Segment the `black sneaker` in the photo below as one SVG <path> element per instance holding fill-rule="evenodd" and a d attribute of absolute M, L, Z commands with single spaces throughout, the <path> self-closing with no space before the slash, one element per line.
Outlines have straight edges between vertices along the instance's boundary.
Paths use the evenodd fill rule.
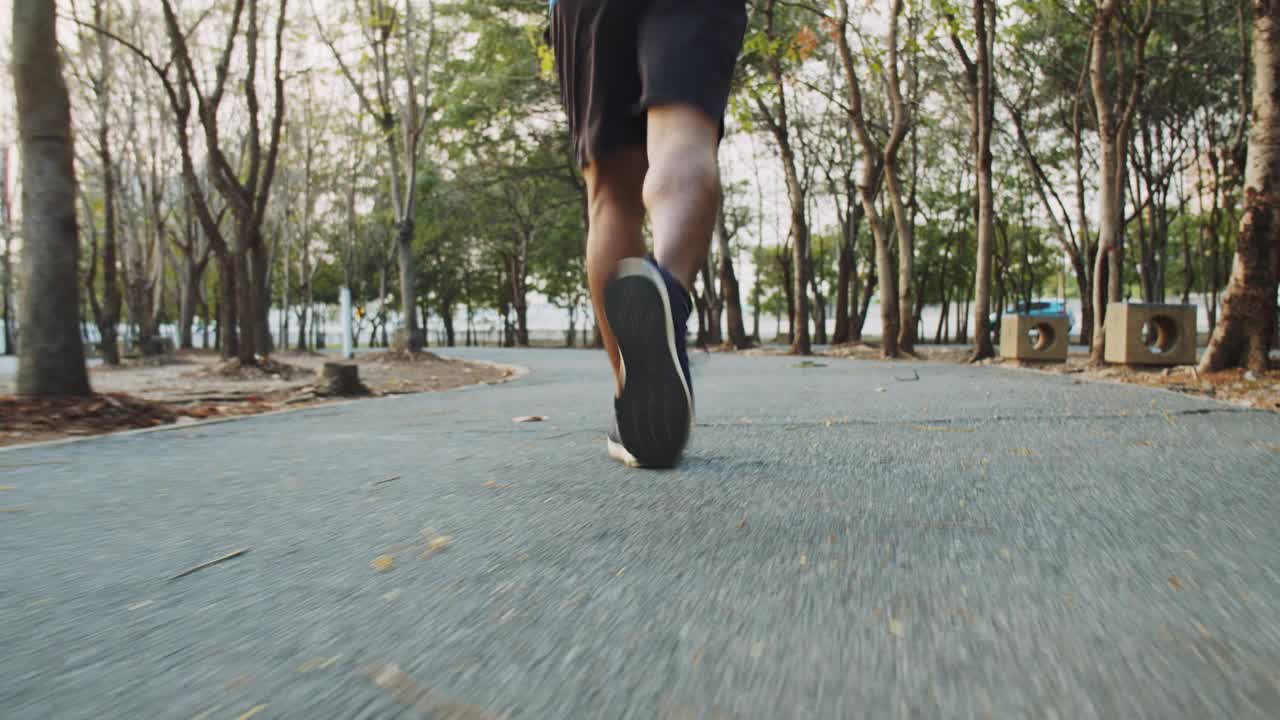
<path fill-rule="evenodd" d="M 629 258 L 619 262 L 617 273 L 606 288 L 605 311 L 618 344 L 622 360 L 622 395 L 615 400 L 615 429 L 619 446 L 640 465 L 648 467 L 670 467 L 676 462 L 687 442 L 693 420 L 693 396 L 686 349 L 687 321 L 692 309 L 690 294 L 672 276 L 649 259 Z M 621 460 L 615 453 L 611 437 L 610 455 Z"/>

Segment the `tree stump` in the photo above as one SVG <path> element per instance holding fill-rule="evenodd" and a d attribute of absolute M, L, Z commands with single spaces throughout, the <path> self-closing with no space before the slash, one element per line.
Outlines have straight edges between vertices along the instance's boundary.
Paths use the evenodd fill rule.
<path fill-rule="evenodd" d="M 330 363 L 325 363 L 318 373 L 318 379 L 315 392 L 319 395 L 334 396 L 361 396 L 370 394 L 370 390 L 358 379 L 358 366 L 354 364 Z"/>

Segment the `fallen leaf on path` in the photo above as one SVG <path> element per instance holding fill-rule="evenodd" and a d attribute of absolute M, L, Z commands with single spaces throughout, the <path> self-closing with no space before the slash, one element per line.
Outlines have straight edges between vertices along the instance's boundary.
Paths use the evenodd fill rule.
<path fill-rule="evenodd" d="M 336 655 L 328 658 L 320 657 L 313 658 L 305 662 L 298 668 L 298 672 L 302 673 L 306 673 L 317 670 L 323 670 L 329 668 L 339 660 L 342 656 Z"/>
<path fill-rule="evenodd" d="M 1011 559 L 1011 551 L 1007 548 L 1001 548 L 999 552 L 1002 558 L 1007 559 Z"/>
<path fill-rule="evenodd" d="M 902 637 L 904 634 L 904 627 L 902 623 L 896 619 L 890 618 L 888 624 L 888 629 L 891 635 L 898 637 Z"/>
<path fill-rule="evenodd" d="M 218 711 L 222 709 L 222 705 L 216 705 L 193 717 L 191 720 L 205 720 Z"/>
<path fill-rule="evenodd" d="M 501 484 L 494 480 L 490 480 L 485 483 L 484 487 L 491 489 L 506 489 L 512 486 L 509 484 Z"/>
<path fill-rule="evenodd" d="M 799 565 L 802 567 L 807 567 L 808 561 L 807 555 L 802 553 L 799 557 Z"/>
<path fill-rule="evenodd" d="M 763 655 L 764 645 L 763 641 L 754 641 L 751 648 L 750 657 L 754 660 L 758 660 Z"/>
<path fill-rule="evenodd" d="M 532 416 L 521 416 L 513 418 L 513 423 L 527 423 L 542 422 L 548 419 L 546 416 L 530 415 Z"/>
<path fill-rule="evenodd" d="M 737 525 L 737 529 L 744 529 L 747 525 L 747 518 L 744 516 L 741 521 Z"/>
<path fill-rule="evenodd" d="M 1175 589 L 1182 590 L 1183 586 L 1181 582 L 1177 576 L 1170 576 L 1168 579 L 1169 584 Z"/>
<path fill-rule="evenodd" d="M 452 720 L 498 720 L 508 716 L 491 713 L 477 706 L 442 695 L 431 688 L 420 684 L 394 664 L 372 665 L 367 670 L 367 675 L 376 686 L 386 691 L 398 702 L 415 710 L 420 715 L 428 717 L 450 718 Z"/>
<path fill-rule="evenodd" d="M 1021 456 L 1032 457 L 1037 456 L 1036 452 L 1030 449 L 1026 448 L 1014 448 L 1010 451 L 1012 455 Z"/>
<path fill-rule="evenodd" d="M 423 534 L 427 539 L 427 549 L 420 555 L 420 559 L 426 559 L 449 548 L 451 544 L 451 536 L 440 535 L 430 530 L 424 530 Z"/>
<path fill-rule="evenodd" d="M 225 685 L 225 689 L 228 691 L 233 691 L 244 687 L 252 683 L 252 678 L 247 675 L 241 675 L 235 678 L 234 678 Z"/>
<path fill-rule="evenodd" d="M 387 555 L 376 557 L 371 563 L 372 567 L 379 572 L 385 572 L 393 568 L 394 564 L 394 558 Z"/>
<path fill-rule="evenodd" d="M 265 704 L 261 704 L 256 706 L 238 717 L 237 720 L 248 720 L 262 712 L 268 706 Z"/>
<path fill-rule="evenodd" d="M 1149 447 L 1153 444 L 1151 441 L 1147 441 L 1135 441 L 1135 446 L 1145 447 Z"/>

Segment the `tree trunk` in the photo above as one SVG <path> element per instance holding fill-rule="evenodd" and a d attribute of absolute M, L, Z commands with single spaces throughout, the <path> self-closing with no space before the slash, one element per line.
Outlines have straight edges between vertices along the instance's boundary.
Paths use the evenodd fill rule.
<path fill-rule="evenodd" d="M 415 221 L 411 216 L 400 221 L 397 240 L 401 296 L 401 325 L 408 333 L 409 349 L 413 352 L 421 351 L 425 344 L 425 330 L 421 330 L 418 323 L 416 290 L 413 263 L 413 253 L 412 242 L 414 233 Z M 425 319 L 421 328 L 425 328 Z M 408 192 L 415 192 L 412 188 Z"/>
<path fill-rule="evenodd" d="M 274 351 L 269 322 L 271 304 L 270 273 L 270 254 L 264 240 L 259 236 L 251 248 L 250 263 L 252 278 L 252 291 L 255 320 L 254 327 L 255 347 L 258 354 L 265 356 Z"/>
<path fill-rule="evenodd" d="M 218 344 L 223 359 L 237 358 L 239 351 L 239 334 L 237 330 L 237 285 L 235 252 L 228 251 L 219 256 L 219 274 L 218 313 Z"/>
<path fill-rule="evenodd" d="M 777 58 L 770 57 L 767 64 L 778 100 L 776 119 L 760 99 L 757 102 L 779 148 L 791 209 L 792 265 L 793 277 L 788 278 L 793 298 L 791 325 L 791 353 L 801 355 L 811 355 L 811 344 L 808 324 L 809 314 L 806 274 L 809 238 L 809 229 L 807 224 L 805 191 L 797 172 L 795 156 L 790 141 L 785 84 L 781 65 Z M 774 35 L 774 16 L 775 0 L 768 0 L 765 12 L 766 36 L 772 39 Z"/>
<path fill-rule="evenodd" d="M 717 346 L 723 342 L 723 337 L 721 329 L 721 316 L 722 302 L 716 289 L 714 278 L 716 274 L 712 274 L 710 258 L 703 266 L 701 273 L 703 281 L 707 317 L 706 340 L 707 344 Z"/>
<path fill-rule="evenodd" d="M 180 347 L 184 349 L 190 349 L 194 348 L 193 335 L 193 326 L 200 300 L 200 290 L 202 286 L 203 275 L 208 257 L 198 262 L 189 254 L 183 256 L 182 272 L 184 280 L 180 284 L 181 289 L 178 326 Z"/>
<path fill-rule="evenodd" d="M 824 346 L 828 341 L 826 326 L 826 300 L 820 290 L 812 265 L 812 259 L 809 257 L 807 273 L 813 294 L 814 303 L 812 307 L 812 315 L 814 326 L 813 341 Z"/>
<path fill-rule="evenodd" d="M 831 341 L 834 345 L 848 342 L 850 321 L 849 308 L 851 283 L 856 283 L 854 238 L 850 232 L 852 209 L 846 210 L 841 226 L 841 238 L 837 261 L 837 280 L 834 328 Z M 852 296 L 856 298 L 856 288 Z"/>
<path fill-rule="evenodd" d="M 977 78 L 976 99 L 977 145 L 976 172 L 978 188 L 977 251 L 973 309 L 974 331 L 973 361 L 994 357 L 995 353 L 989 320 L 992 273 L 992 258 L 995 241 L 991 138 L 994 113 L 994 76 L 990 46 L 994 38 L 995 22 L 994 0 L 973 0 L 973 14 L 976 31 L 976 62 Z"/>
<path fill-rule="evenodd" d="M 21 254 L 23 272 L 17 393 L 21 395 L 89 395 L 91 391 L 86 368 L 77 297 L 79 248 L 75 203 L 77 192 L 69 99 L 58 50 L 55 3 L 48 0 L 15 0 L 12 13 L 12 53 L 10 59 L 14 82 L 22 172 L 23 241 Z"/>
<path fill-rule="evenodd" d="M 720 214 L 717 238 L 719 246 L 719 275 L 729 342 L 737 349 L 744 349 L 750 346 L 750 341 L 745 332 L 739 285 L 734 268 L 727 229 L 722 209 Z"/>
<path fill-rule="evenodd" d="M 1252 116 L 1247 153 L 1243 216 L 1231 280 L 1223 299 L 1219 320 L 1200 366 L 1201 371 L 1219 370 L 1228 367 L 1245 367 L 1257 373 L 1266 371 L 1276 328 L 1277 261 L 1280 256 L 1280 88 L 1280 3 L 1273 0 L 1253 0 L 1254 19 L 1253 48 L 1254 83 Z"/>
<path fill-rule="evenodd" d="M 1091 87 L 1094 100 L 1101 157 L 1101 174 L 1099 180 L 1099 236 L 1093 288 L 1094 316 L 1091 363 L 1100 365 L 1104 359 L 1105 328 L 1103 323 L 1106 303 L 1122 301 L 1124 261 L 1123 239 L 1126 151 L 1134 114 L 1143 84 L 1145 43 L 1153 25 L 1155 2 L 1148 3 L 1144 22 L 1134 35 L 1134 65 L 1123 103 L 1115 104 L 1107 81 L 1111 33 L 1115 18 L 1121 8 L 1119 0 L 1107 0 L 1099 4 L 1093 23 L 1088 61 Z M 1105 262 L 1108 275 L 1105 296 L 1100 271 Z"/>
<path fill-rule="evenodd" d="M 794 262 L 794 257 L 788 252 L 780 251 L 776 257 L 782 269 L 783 285 L 784 296 L 786 301 L 788 322 L 787 343 L 791 344 L 795 335 L 796 306 L 795 293 L 795 287 L 792 281 Z"/>
<path fill-rule="evenodd" d="M 97 36 L 100 75 L 92 80 L 97 98 L 98 144 L 98 157 L 103 175 L 104 228 L 101 260 L 103 276 L 103 298 L 98 322 L 101 338 L 100 344 L 104 362 L 109 365 L 118 365 L 120 361 L 118 330 L 122 301 L 118 277 L 115 170 L 111 148 L 110 123 L 109 117 L 111 69 L 108 38 L 100 32 Z M 93 7 L 94 21 L 102 28 L 108 24 L 103 15 L 102 0 L 96 0 Z"/>

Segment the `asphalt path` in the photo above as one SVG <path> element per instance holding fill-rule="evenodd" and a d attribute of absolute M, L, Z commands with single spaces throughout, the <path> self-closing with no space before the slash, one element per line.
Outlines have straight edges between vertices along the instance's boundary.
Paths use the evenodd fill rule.
<path fill-rule="evenodd" d="M 0 452 L 0 716 L 7 718 L 919 718 L 1280 718 L 1280 416 L 1152 390 L 1000 368 L 777 357 L 695 356 L 697 425 L 685 463 L 672 471 L 634 471 L 608 461 L 603 443 L 611 388 L 602 354 L 587 351 L 486 349 L 457 355 L 525 366 L 531 374 L 510 383 Z M 173 580 L 183 571 L 246 547 L 248 552 Z"/>

